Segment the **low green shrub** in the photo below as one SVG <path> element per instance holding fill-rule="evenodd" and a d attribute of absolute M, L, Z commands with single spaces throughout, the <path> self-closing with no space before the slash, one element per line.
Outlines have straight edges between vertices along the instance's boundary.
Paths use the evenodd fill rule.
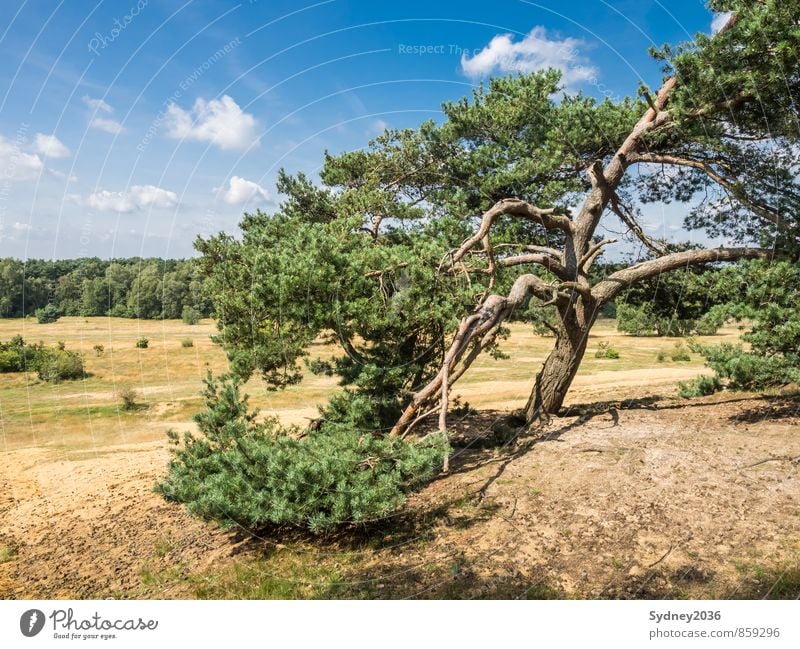
<path fill-rule="evenodd" d="M 181 346 L 184 348 L 189 348 L 193 347 L 193 341 L 190 339 L 185 339 L 181 340 Z"/>
<path fill-rule="evenodd" d="M 684 345 L 683 341 L 679 341 L 675 343 L 675 344 L 672 352 L 670 356 L 672 361 L 677 362 L 687 362 L 691 361 L 690 350 Z"/>
<path fill-rule="evenodd" d="M 620 359 L 620 354 L 618 350 L 612 346 L 610 342 L 600 342 L 597 350 L 595 353 L 595 358 L 604 359 Z"/>
<path fill-rule="evenodd" d="M 183 307 L 181 314 L 181 318 L 184 323 L 190 325 L 194 325 L 198 324 L 201 318 L 201 314 L 197 310 L 192 307 L 187 305 Z"/>
<path fill-rule="evenodd" d="M 710 376 L 700 375 L 687 382 L 678 382 L 678 394 L 683 398 L 690 398 L 709 395 L 722 390 L 723 386 L 720 380 L 716 375 Z"/>
<path fill-rule="evenodd" d="M 270 525 L 299 527 L 317 531 L 348 523 L 365 523 L 391 515 L 402 505 L 408 492 L 423 485 L 440 466 L 449 446 L 441 435 L 435 434 L 422 441 L 414 442 L 353 429 L 341 424 L 324 423 L 319 429 L 301 436 L 298 428 L 283 428 L 276 418 L 259 419 L 248 407 L 247 396 L 240 393 L 240 383 L 233 379 L 215 380 L 208 376 L 204 393 L 205 409 L 194 417 L 200 431 L 197 435 L 187 432 L 181 437 L 173 431 L 168 434 L 174 446 L 167 474 L 155 489 L 167 499 L 184 503 L 191 513 L 227 526 L 238 524 L 249 530 Z"/>
<path fill-rule="evenodd" d="M 85 374 L 82 356 L 75 352 L 57 348 L 50 348 L 41 352 L 36 361 L 36 370 L 40 379 L 52 383 L 56 383 L 66 380 L 83 378 Z"/>
<path fill-rule="evenodd" d="M 741 346 L 728 343 L 719 345 L 711 346 L 696 345 L 694 350 L 704 356 L 707 364 L 720 378 L 725 380 L 728 388 L 747 391 L 770 389 L 793 383 L 800 383 L 800 368 L 789 358 L 779 355 L 763 355 L 745 351 Z"/>
<path fill-rule="evenodd" d="M 104 354 L 104 346 L 101 344 L 95 344 L 93 348 L 97 357 L 102 357 Z"/>
<path fill-rule="evenodd" d="M 148 348 L 149 343 L 149 339 L 145 337 L 140 337 L 136 342 L 136 348 L 144 349 Z"/>
<path fill-rule="evenodd" d="M 45 306 L 34 311 L 35 315 L 39 324 L 44 324 L 56 322 L 63 314 L 59 308 L 52 304 L 48 304 Z"/>

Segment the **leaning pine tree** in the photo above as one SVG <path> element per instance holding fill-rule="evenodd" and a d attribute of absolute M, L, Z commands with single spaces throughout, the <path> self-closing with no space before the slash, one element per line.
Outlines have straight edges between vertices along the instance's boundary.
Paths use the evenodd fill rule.
<path fill-rule="evenodd" d="M 528 425 L 559 411 L 585 352 L 589 333 L 603 307 L 630 286 L 663 273 L 714 263 L 796 254 L 800 241 L 798 116 L 800 57 L 800 0 L 712 0 L 711 9 L 733 12 L 725 27 L 713 37 L 700 35 L 691 43 L 653 53 L 664 63 L 666 79 L 657 93 L 641 87 L 638 97 L 615 101 L 562 92 L 557 70 L 493 80 L 469 99 L 443 105 L 443 123 L 426 122 L 416 129 L 387 131 L 364 150 L 326 157 L 318 185 L 305 176 L 281 173 L 278 189 L 287 199 L 274 214 L 246 214 L 240 240 L 223 234 L 196 242 L 220 330 L 216 340 L 226 349 L 236 383 L 258 373 L 269 389 L 280 389 L 302 380 L 300 362 L 316 339 L 325 338 L 342 350 L 338 357 L 304 360 L 311 371 L 337 376 L 342 386 L 291 452 L 309 453 L 320 436 L 344 434 L 353 453 L 339 471 L 373 471 L 376 481 L 385 479 L 375 468 L 392 464 L 358 455 L 366 437 L 393 439 L 413 445 L 419 422 L 438 414 L 440 432 L 446 432 L 450 389 L 482 353 L 499 354 L 509 317 L 553 311 L 555 317 L 531 315 L 554 330 L 554 348 L 535 377 L 530 397 L 517 414 Z M 672 200 L 687 203 L 686 226 L 728 236 L 735 246 L 679 251 L 647 235 L 639 220 L 643 203 Z M 621 229 L 648 257 L 599 279 L 589 271 L 611 242 L 597 233 Z M 164 492 L 187 502 L 203 497 L 191 480 L 224 483 L 217 474 L 180 473 L 189 463 L 186 455 L 175 458 L 172 473 L 182 480 L 164 484 Z M 328 524 L 347 519 L 353 508 L 311 513 Z M 394 471 L 395 494 L 420 481 Z M 299 435 L 270 426 L 269 434 L 256 427 L 264 445 L 282 435 Z M 414 465 L 429 471 L 432 455 Z M 223 434 L 224 449 L 240 437 Z M 307 514 L 313 509 L 298 501 L 292 505 Z"/>

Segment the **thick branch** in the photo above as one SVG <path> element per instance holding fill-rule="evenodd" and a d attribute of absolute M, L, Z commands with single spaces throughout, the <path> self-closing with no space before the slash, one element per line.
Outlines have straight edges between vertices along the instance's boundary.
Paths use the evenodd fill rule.
<path fill-rule="evenodd" d="M 479 242 L 487 235 L 495 220 L 505 214 L 517 216 L 534 220 L 547 229 L 560 229 L 570 236 L 572 232 L 572 223 L 568 216 L 557 214 L 555 209 L 544 209 L 538 208 L 524 201 L 516 199 L 504 199 L 499 201 L 483 214 L 479 228 L 471 237 L 467 239 L 457 251 L 453 253 L 452 263 L 456 263 L 461 259 Z"/>
<path fill-rule="evenodd" d="M 616 272 L 597 284 L 592 290 L 593 295 L 599 302 L 604 302 L 617 296 L 621 291 L 637 282 L 668 272 L 681 268 L 709 263 L 736 261 L 743 259 L 768 258 L 774 256 L 774 250 L 759 248 L 716 248 L 713 249 L 692 250 L 674 253 L 652 260 L 646 261 Z"/>

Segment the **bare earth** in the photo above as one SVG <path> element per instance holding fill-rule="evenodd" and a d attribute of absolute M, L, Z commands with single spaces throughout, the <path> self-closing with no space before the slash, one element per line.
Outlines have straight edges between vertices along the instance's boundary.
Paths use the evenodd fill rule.
<path fill-rule="evenodd" d="M 281 552 L 304 556 L 337 572 L 339 591 L 315 590 L 315 596 L 380 597 L 782 597 L 786 579 L 800 575 L 800 399 L 729 394 L 690 401 L 654 398 L 585 410 L 584 415 L 554 419 L 542 433 L 495 448 L 479 448 L 496 413 L 486 412 L 459 423 L 466 446 L 458 451 L 452 473 L 411 498 L 407 513 L 390 525 L 322 540 L 299 536 L 282 546 L 273 539 L 223 531 L 189 517 L 181 507 L 166 503 L 151 490 L 168 460 L 164 441 L 113 446 L 64 458 L 40 447 L 21 448 L 0 454 L 0 546 L 14 548 L 14 557 L 0 564 L 0 596 L 5 598 L 194 597 L 205 575 L 256 560 L 281 560 Z M 621 381 L 637 382 L 638 377 L 617 374 Z"/>

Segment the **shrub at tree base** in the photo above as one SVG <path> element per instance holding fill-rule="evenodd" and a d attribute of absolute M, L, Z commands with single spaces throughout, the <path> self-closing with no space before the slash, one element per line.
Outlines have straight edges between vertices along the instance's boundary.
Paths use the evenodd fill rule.
<path fill-rule="evenodd" d="M 184 433 L 182 445 L 177 433 L 169 432 L 174 446 L 167 476 L 155 489 L 169 499 L 185 503 L 190 512 L 225 526 L 238 525 L 251 529 L 272 525 L 288 525 L 319 531 L 345 523 L 365 523 L 389 516 L 402 505 L 408 492 L 423 485 L 440 465 L 448 446 L 442 435 L 436 434 L 416 442 L 408 442 L 396 437 L 379 437 L 332 422 L 300 438 L 296 428 L 283 428 L 274 417 L 259 422 L 247 406 L 247 396 L 240 394 L 239 382 L 233 379 L 215 380 L 209 376 L 204 394 L 206 408 L 195 416 L 201 435 Z"/>

